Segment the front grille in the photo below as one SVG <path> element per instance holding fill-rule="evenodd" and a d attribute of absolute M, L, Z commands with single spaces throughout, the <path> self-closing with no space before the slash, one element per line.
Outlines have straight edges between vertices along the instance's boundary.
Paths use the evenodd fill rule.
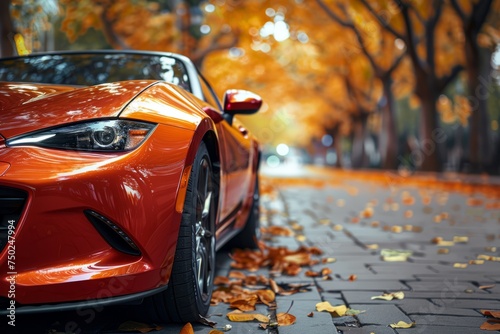
<path fill-rule="evenodd" d="M 27 193 L 21 190 L 8 187 L 0 187 L 0 251 L 2 251 L 7 243 L 10 229 L 14 231 L 21 215 L 27 198 Z M 12 237 L 16 234 L 11 233 Z"/>

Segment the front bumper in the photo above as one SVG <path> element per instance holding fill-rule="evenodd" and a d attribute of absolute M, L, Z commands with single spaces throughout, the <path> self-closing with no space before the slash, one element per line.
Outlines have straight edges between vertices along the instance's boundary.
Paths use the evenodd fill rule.
<path fill-rule="evenodd" d="M 9 164 L 9 168 L 0 176 L 0 187 L 14 189 L 26 194 L 22 211 L 16 219 L 11 215 L 2 215 L 2 224 L 8 225 L 13 219 L 15 224 L 13 239 L 2 248 L 0 255 L 0 298 L 8 298 L 21 305 L 62 303 L 76 301 L 99 300 L 149 291 L 167 285 L 174 257 L 180 219 L 180 213 L 175 210 L 177 193 L 192 132 L 174 127 L 158 126 L 153 134 L 136 150 L 123 153 L 102 154 L 44 149 L 30 147 L 0 148 L 0 161 Z M 84 213 L 90 210 L 105 217 L 130 238 L 140 251 L 140 255 L 127 254 L 113 247 L 93 225 Z M 16 281 L 13 291 L 11 281 Z"/>

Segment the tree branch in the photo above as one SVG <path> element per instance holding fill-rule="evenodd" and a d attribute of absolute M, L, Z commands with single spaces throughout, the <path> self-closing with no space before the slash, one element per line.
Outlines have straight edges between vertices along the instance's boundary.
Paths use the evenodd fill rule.
<path fill-rule="evenodd" d="M 398 32 L 384 20 L 383 20 L 381 16 L 376 13 L 374 9 L 367 1 L 368 0 L 360 0 L 361 2 L 365 7 L 375 18 L 383 27 L 397 38 L 399 38 L 405 41 L 406 43 L 406 37 Z M 400 1 L 396 1 L 396 3 L 400 4 L 401 6 L 405 6 Z"/>

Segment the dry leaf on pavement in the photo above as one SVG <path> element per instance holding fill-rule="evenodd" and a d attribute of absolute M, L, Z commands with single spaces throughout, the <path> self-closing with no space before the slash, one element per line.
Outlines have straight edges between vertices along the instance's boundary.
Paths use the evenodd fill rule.
<path fill-rule="evenodd" d="M 153 331 L 158 331 L 162 329 L 162 327 L 158 326 L 153 327 L 149 325 L 142 323 L 131 321 L 126 321 L 119 326 L 118 330 L 126 332 L 134 332 L 147 333 Z"/>
<path fill-rule="evenodd" d="M 254 313 L 244 313 L 238 310 L 237 310 L 230 312 L 226 315 L 230 321 L 239 322 L 247 322 L 256 320 L 260 322 L 265 322 L 266 324 L 269 320 L 268 316 L 262 314 Z"/>
<path fill-rule="evenodd" d="M 495 318 L 500 319 L 500 310 L 482 310 L 480 311 L 483 315 L 488 316 L 490 316 Z"/>
<path fill-rule="evenodd" d="M 412 255 L 412 251 L 406 250 L 383 249 L 382 249 L 381 254 L 382 260 L 389 262 L 404 262 Z"/>
<path fill-rule="evenodd" d="M 194 330 L 191 324 L 189 322 L 184 325 L 179 334 L 194 334 Z"/>
<path fill-rule="evenodd" d="M 398 323 L 395 323 L 388 325 L 392 328 L 411 328 L 415 326 L 415 322 L 409 323 L 407 323 L 403 321 L 399 321 Z"/>
<path fill-rule="evenodd" d="M 395 299 L 404 299 L 404 292 L 400 291 L 398 292 L 389 293 L 385 293 L 382 295 L 376 296 L 372 296 L 371 298 L 372 300 L 379 299 L 385 300 L 389 301 Z"/>
<path fill-rule="evenodd" d="M 333 306 L 327 301 L 323 302 L 321 302 L 316 304 L 316 310 L 319 312 L 323 312 L 325 311 L 330 313 L 335 317 L 340 317 L 345 315 L 347 311 L 347 309 L 346 305 L 343 305 Z"/>
<path fill-rule="evenodd" d="M 493 319 L 493 318 L 485 321 L 480 327 L 481 330 L 497 331 L 500 330 L 500 319 Z"/>

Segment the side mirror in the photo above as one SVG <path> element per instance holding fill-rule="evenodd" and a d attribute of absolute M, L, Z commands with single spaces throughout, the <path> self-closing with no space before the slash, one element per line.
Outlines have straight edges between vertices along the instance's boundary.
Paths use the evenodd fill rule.
<path fill-rule="evenodd" d="M 231 125 L 234 115 L 239 114 L 252 114 L 257 112 L 260 108 L 262 104 L 262 100 L 261 97 L 251 92 L 244 90 L 239 90 L 233 89 L 225 92 L 224 97 L 223 105 L 224 109 L 223 112 L 223 116 Z"/>

